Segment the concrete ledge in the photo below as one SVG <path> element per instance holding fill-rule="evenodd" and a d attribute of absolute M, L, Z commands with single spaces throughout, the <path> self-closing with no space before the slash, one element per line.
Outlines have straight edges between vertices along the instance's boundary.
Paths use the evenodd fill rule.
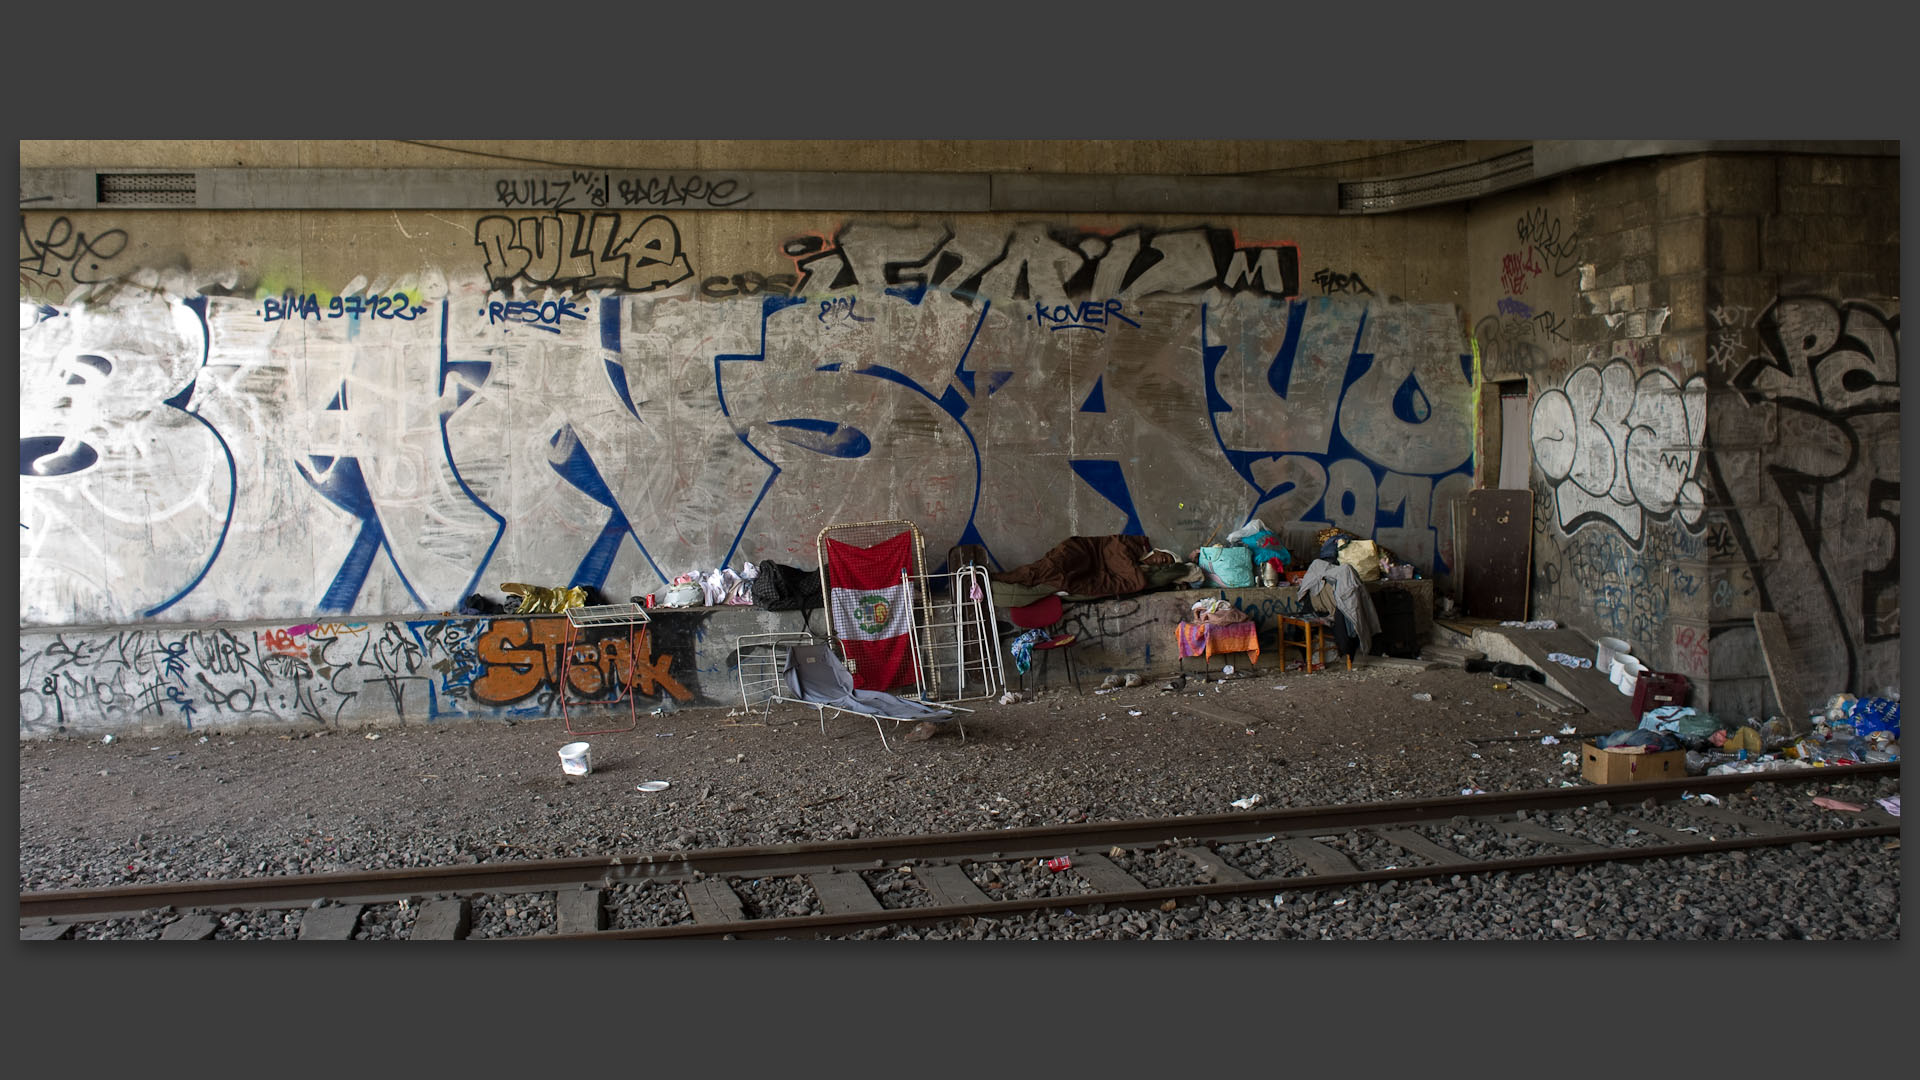
<path fill-rule="evenodd" d="M 562 668 L 572 626 L 564 616 L 398 617 L 110 627 L 22 628 L 20 638 L 20 735 L 21 739 L 196 731 L 289 730 L 557 717 L 562 713 Z M 750 606 L 655 609 L 651 622 L 631 635 L 613 627 L 583 630 L 565 672 L 565 709 L 589 722 L 645 717 L 666 699 L 683 706 L 730 707 L 740 703 L 734 641 L 745 634 L 824 629 L 823 613 L 773 612 Z M 1075 656 L 1084 674 L 1171 671 L 1178 665 L 1173 627 L 1203 598 L 1227 598 L 1257 622 L 1263 652 L 1278 648 L 1276 616 L 1309 609 L 1290 586 L 1266 588 L 1181 590 L 1067 605 L 1063 628 L 1078 635 Z M 1415 594 L 1416 630 L 1423 639 L 1431 630 L 1432 581 L 1370 582 L 1369 590 L 1400 589 Z M 1067 685 L 1064 660 L 1042 653 L 1026 685 Z"/>

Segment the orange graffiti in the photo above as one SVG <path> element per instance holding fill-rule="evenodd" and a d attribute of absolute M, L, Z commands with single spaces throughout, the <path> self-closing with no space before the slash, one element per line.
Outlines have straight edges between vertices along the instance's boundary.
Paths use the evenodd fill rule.
<path fill-rule="evenodd" d="M 486 671 L 471 684 L 475 701 L 498 706 L 518 701 L 557 681 L 570 626 L 563 617 L 528 619 L 497 619 L 475 641 L 475 651 Z M 691 701 L 692 693 L 668 674 L 672 656 L 652 656 L 650 630 L 642 630 L 631 654 L 625 637 L 609 637 L 597 642 L 575 642 L 567 670 L 566 685 L 581 697 L 596 699 L 637 683 L 641 693 L 651 696 L 663 689 L 681 701 Z M 635 663 L 634 656 L 648 658 Z"/>

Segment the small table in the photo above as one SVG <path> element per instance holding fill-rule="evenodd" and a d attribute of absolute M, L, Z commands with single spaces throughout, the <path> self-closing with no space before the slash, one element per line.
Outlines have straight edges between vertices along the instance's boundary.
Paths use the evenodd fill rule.
<path fill-rule="evenodd" d="M 1176 627 L 1178 654 L 1182 661 L 1188 656 L 1200 656 L 1210 659 L 1214 653 L 1247 653 L 1249 670 L 1257 664 L 1260 651 L 1257 626 L 1252 620 L 1224 625 L 1188 622 L 1180 622 Z"/>
<path fill-rule="evenodd" d="M 1290 647 L 1302 647 L 1304 673 L 1312 673 L 1316 661 L 1332 644 L 1327 635 L 1332 626 L 1330 618 L 1277 615 L 1276 619 L 1279 627 L 1282 666 L 1284 671 L 1286 650 Z M 1351 655 L 1346 655 L 1346 669 L 1352 671 Z M 1323 660 L 1319 666 L 1324 671 L 1325 665 Z"/>

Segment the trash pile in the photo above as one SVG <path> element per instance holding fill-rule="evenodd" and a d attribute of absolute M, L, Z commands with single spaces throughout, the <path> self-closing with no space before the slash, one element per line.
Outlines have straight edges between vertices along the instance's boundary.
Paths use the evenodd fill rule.
<path fill-rule="evenodd" d="M 1775 716 L 1762 723 L 1755 718 L 1730 723 L 1687 706 L 1664 706 L 1646 710 L 1637 728 L 1612 732 L 1592 739 L 1593 746 L 1618 752 L 1653 754 L 1684 751 L 1687 775 L 1716 775 L 1899 761 L 1899 706 L 1897 690 L 1888 689 L 1886 697 L 1859 699 L 1850 694 L 1836 695 L 1819 714 L 1808 734 L 1796 735 L 1785 719 Z M 1572 766 L 1579 764 L 1572 753 L 1562 763 Z"/>

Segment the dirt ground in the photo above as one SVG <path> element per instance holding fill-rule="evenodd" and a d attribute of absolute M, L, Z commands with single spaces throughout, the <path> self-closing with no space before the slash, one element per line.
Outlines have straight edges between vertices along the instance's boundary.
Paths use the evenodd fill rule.
<path fill-rule="evenodd" d="M 139 880 L 808 841 L 855 836 L 1022 827 L 1069 821 L 1233 812 L 1233 801 L 1259 795 L 1264 805 L 1298 806 L 1552 786 L 1579 778 L 1561 759 L 1578 741 L 1561 731 L 1591 718 L 1556 716 L 1484 673 L 1365 664 L 1350 672 L 1258 671 L 1166 690 L 1166 676 L 1107 693 L 1049 690 L 1018 704 L 970 701 L 964 729 L 887 749 L 867 717 L 829 718 L 824 735 L 813 711 L 785 704 L 765 715 L 712 707 L 642 717 L 636 731 L 588 735 L 594 771 L 584 778 L 563 775 L 557 750 L 572 740 L 560 719 L 286 733 L 208 733 L 20 743 L 21 887 L 97 885 Z M 636 790 L 650 779 L 669 782 L 664 792 Z M 609 709 L 600 723 L 627 722 Z"/>

